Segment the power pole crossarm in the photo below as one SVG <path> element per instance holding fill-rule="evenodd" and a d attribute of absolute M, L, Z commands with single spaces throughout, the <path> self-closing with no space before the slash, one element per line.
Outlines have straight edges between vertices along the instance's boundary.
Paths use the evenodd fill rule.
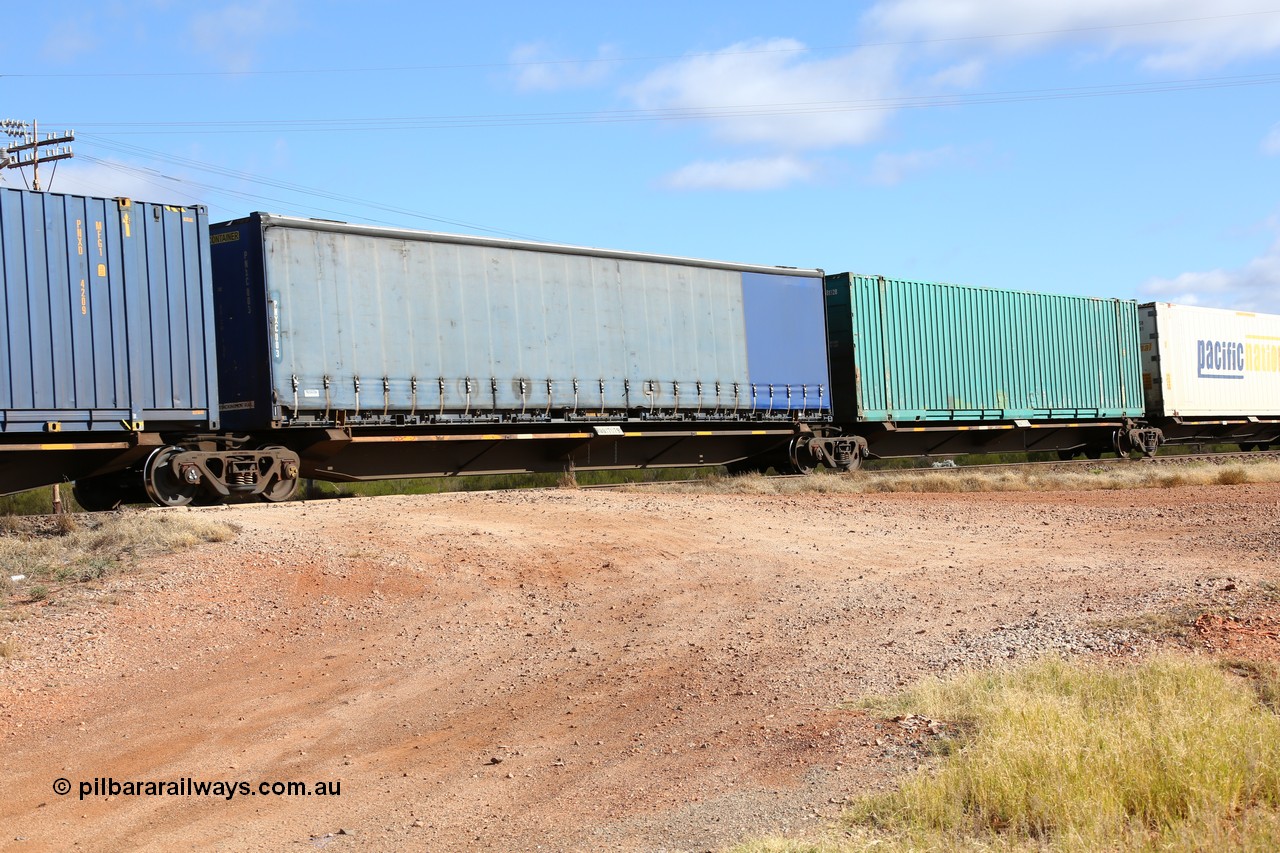
<path fill-rule="evenodd" d="M 3 119 L 0 123 L 0 133 L 13 137 L 15 141 L 0 147 L 0 170 L 7 168 L 21 168 L 29 166 L 33 168 L 32 188 L 39 191 L 39 165 L 43 162 L 51 162 L 71 158 L 74 154 L 68 144 L 74 141 L 74 131 L 47 134 L 45 139 L 40 139 L 37 121 L 30 123 Z"/>

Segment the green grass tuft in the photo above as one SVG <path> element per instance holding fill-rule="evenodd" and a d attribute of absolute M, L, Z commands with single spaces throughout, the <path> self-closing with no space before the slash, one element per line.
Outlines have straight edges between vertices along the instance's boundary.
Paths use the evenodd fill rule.
<path fill-rule="evenodd" d="M 958 748 L 927 770 L 910 777 L 899 789 L 859 800 L 846 815 L 845 838 L 832 840 L 833 850 L 1280 850 L 1280 719 L 1274 711 L 1278 683 L 1275 669 L 1257 665 L 1226 667 L 1182 657 L 1163 657 L 1120 668 L 1047 659 L 1013 670 L 990 671 L 923 683 L 903 695 L 874 704 L 884 714 L 913 713 L 949 722 L 958 733 Z M 762 847 L 753 842 L 741 851 L 806 850 L 805 846 Z"/>

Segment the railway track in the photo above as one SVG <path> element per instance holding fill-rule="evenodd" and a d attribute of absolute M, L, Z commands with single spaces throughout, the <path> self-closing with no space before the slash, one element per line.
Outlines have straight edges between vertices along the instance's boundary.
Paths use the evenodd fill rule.
<path fill-rule="evenodd" d="M 1280 451 L 1253 451 L 1249 452 L 1178 454 L 1138 458 L 1116 457 L 1096 459 L 1033 461 L 1013 463 L 999 463 L 936 468 L 932 467 L 869 470 L 864 473 L 877 475 L 890 474 L 935 473 L 1007 469 L 1016 470 L 1034 468 L 1048 470 L 1061 469 L 1065 470 L 1123 465 L 1154 465 L 1202 463 L 1225 464 L 1280 459 Z"/>
<path fill-rule="evenodd" d="M 1091 469 L 1103 467 L 1143 465 L 1185 465 L 1199 463 L 1225 464 L 1257 462 L 1280 459 L 1280 451 L 1253 451 L 1251 452 L 1175 454 L 1140 458 L 1113 458 L 1036 461 L 971 465 L 957 465 L 953 467 L 931 467 L 876 469 L 861 469 L 858 473 L 866 476 L 915 475 L 931 474 L 956 475 L 966 472 L 1009 470 L 1041 470 L 1046 471 Z M 663 480 L 610 484 L 583 485 L 582 489 L 611 489 L 705 482 L 707 478 L 691 478 L 682 480 Z M 768 474 L 768 479 L 800 479 L 814 475 L 794 474 Z"/>

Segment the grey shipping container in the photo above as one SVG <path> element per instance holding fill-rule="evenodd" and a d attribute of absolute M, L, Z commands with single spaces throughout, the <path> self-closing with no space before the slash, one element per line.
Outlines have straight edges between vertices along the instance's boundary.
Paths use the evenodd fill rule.
<path fill-rule="evenodd" d="M 201 207 L 168 205 L 0 188 L 0 293 L 4 301 L 4 318 L 0 326 L 0 437 L 34 433 L 137 433 L 143 430 L 217 429 L 217 390 L 206 210 Z"/>
<path fill-rule="evenodd" d="M 447 423 L 478 419 L 546 419 L 600 416 L 665 419 L 829 419 L 830 399 L 820 271 L 726 263 L 356 225 L 260 214 L 212 227 L 222 358 L 224 424 L 233 429 L 265 429 L 278 425 Z"/>

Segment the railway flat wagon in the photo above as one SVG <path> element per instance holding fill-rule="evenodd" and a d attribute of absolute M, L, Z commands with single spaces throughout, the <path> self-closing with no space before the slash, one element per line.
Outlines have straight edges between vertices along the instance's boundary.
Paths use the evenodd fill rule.
<path fill-rule="evenodd" d="M 882 456 L 974 452 L 1056 450 L 1065 457 L 1081 452 L 1099 454 L 1105 449 L 1154 451 L 1160 440 L 1158 432 L 1141 424 L 1144 413 L 1136 302 L 1045 294 L 841 273 L 826 277 L 827 324 L 837 422 L 867 440 L 870 454 Z"/>
<path fill-rule="evenodd" d="M 1171 443 L 1211 442 L 1215 441 L 1239 443 L 1246 448 L 1257 448 L 1280 442 L 1280 315 L 1157 303 L 1141 305 L 1142 363 L 1149 416 L 1160 425 Z"/>
<path fill-rule="evenodd" d="M 304 476 L 338 481 L 436 475 L 722 464 L 757 456 L 785 463 L 795 450 L 837 453 L 843 446 L 826 434 L 831 415 L 829 372 L 823 338 L 822 271 L 750 265 L 368 226 L 258 213 L 211 229 L 219 325 L 222 416 L 226 427 L 283 443 L 301 453 Z"/>

